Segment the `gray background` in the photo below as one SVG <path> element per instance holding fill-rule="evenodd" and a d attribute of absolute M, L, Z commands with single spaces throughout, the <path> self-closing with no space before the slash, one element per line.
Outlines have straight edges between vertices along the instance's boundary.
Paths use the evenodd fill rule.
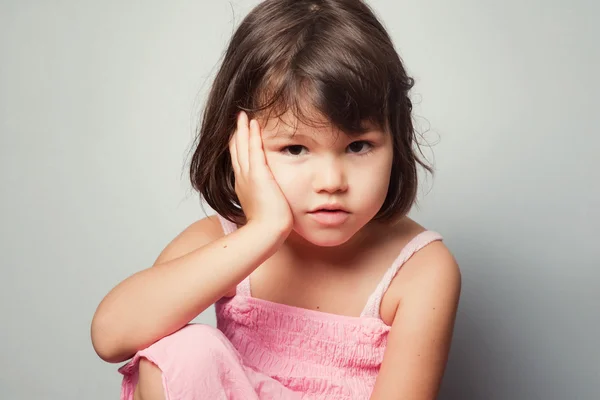
<path fill-rule="evenodd" d="M 439 172 L 422 187 L 420 208 L 411 213 L 421 223 L 444 234 L 463 270 L 463 291 L 451 355 L 440 399 L 600 399 L 599 228 L 600 218 L 598 76 L 600 69 L 598 3 L 591 1 L 506 0 L 412 1 L 379 0 L 369 2 L 381 15 L 417 84 L 414 92 L 416 125 L 433 147 L 426 152 Z M 94 354 L 89 337 L 90 320 L 99 301 L 118 281 L 151 264 L 162 248 L 183 228 L 204 214 L 186 179 L 185 167 L 199 111 L 222 51 L 237 22 L 257 1 L 5 1 L 0 1 L 0 266 L 0 399 L 117 399 L 120 381 L 115 365 L 105 364 Z M 213 309 L 198 320 L 214 324 Z"/>

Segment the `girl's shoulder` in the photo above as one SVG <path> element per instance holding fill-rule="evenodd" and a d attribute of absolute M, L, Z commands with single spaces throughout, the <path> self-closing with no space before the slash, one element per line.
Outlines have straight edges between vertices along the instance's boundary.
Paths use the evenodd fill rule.
<path fill-rule="evenodd" d="M 382 319 L 387 323 L 391 323 L 398 307 L 407 296 L 420 291 L 428 284 L 440 278 L 446 277 L 452 280 L 456 276 L 460 277 L 460 272 L 456 260 L 439 233 L 428 229 L 408 217 L 404 218 L 388 227 L 392 247 L 397 253 L 396 270 L 383 299 L 380 310 Z"/>
<path fill-rule="evenodd" d="M 405 264 L 408 265 L 408 262 L 418 254 L 422 254 L 426 253 L 444 257 L 448 255 L 449 251 L 443 241 L 443 236 L 439 233 L 425 227 L 409 217 L 406 216 L 401 219 L 390 224 L 387 228 L 386 234 L 390 237 L 393 244 L 398 250 L 405 251 L 415 249 Z"/>
<path fill-rule="evenodd" d="M 223 236 L 224 234 L 221 224 L 217 216 L 208 216 L 192 223 L 179 233 L 164 249 L 160 254 L 155 262 L 157 264 L 165 262 L 189 253 Z"/>
<path fill-rule="evenodd" d="M 395 221 L 387 222 L 380 222 L 375 226 L 371 227 L 371 235 L 373 235 L 371 242 L 377 246 L 378 250 L 390 253 L 389 255 L 396 257 L 419 241 L 422 241 L 424 236 L 428 234 L 432 235 L 436 235 L 437 233 L 429 230 L 423 226 L 407 216 L 405 216 Z"/>
<path fill-rule="evenodd" d="M 428 229 L 410 218 L 406 217 L 389 228 L 390 232 L 397 242 L 397 248 L 405 253 L 408 257 L 403 263 L 402 267 L 398 272 L 397 277 L 401 280 L 411 280 L 417 274 L 422 274 L 427 273 L 430 268 L 440 268 L 436 266 L 451 264 L 455 262 L 454 256 L 444 242 L 443 236 L 438 232 Z"/>

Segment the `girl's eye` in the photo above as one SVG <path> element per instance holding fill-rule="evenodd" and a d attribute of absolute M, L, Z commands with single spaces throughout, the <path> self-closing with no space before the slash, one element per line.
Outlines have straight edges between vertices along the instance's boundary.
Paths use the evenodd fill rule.
<path fill-rule="evenodd" d="M 364 155 L 368 153 L 371 149 L 373 147 L 372 144 L 366 141 L 358 141 L 351 143 L 348 147 L 349 152 L 360 155 Z M 286 153 L 292 156 L 298 156 L 302 155 L 304 151 L 308 151 L 306 147 L 302 145 L 291 145 L 283 148 L 282 152 Z"/>
<path fill-rule="evenodd" d="M 363 154 L 367 153 L 371 148 L 372 146 L 369 142 L 363 141 L 358 141 L 351 143 L 348 147 L 348 148 L 352 153 Z"/>
<path fill-rule="evenodd" d="M 285 153 L 287 153 L 293 156 L 297 156 L 301 155 L 303 150 L 305 150 L 305 147 L 301 145 L 292 145 L 284 148 L 281 150 Z"/>

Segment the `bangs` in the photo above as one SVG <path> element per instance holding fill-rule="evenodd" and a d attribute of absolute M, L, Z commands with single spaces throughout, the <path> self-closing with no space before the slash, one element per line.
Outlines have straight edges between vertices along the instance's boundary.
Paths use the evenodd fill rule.
<path fill-rule="evenodd" d="M 313 44 L 309 51 L 301 52 L 294 58 L 264 71 L 263 78 L 249 91 L 247 101 L 248 107 L 242 107 L 253 118 L 268 120 L 273 118 L 281 120 L 284 115 L 293 117 L 300 123 L 313 127 L 331 126 L 349 135 L 357 135 L 374 128 L 387 131 L 389 80 L 383 71 L 373 67 L 373 63 L 363 57 L 352 57 L 342 50 Z"/>

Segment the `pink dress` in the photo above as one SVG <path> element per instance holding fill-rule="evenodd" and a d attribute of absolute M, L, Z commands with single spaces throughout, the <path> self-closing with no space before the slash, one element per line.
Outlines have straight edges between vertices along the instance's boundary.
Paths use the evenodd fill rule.
<path fill-rule="evenodd" d="M 191 324 L 138 352 L 131 361 L 118 370 L 124 375 L 121 391 L 121 400 L 131 400 L 137 381 L 137 369 L 140 357 L 145 357 L 161 368 L 164 393 L 166 400 L 231 399 L 235 400 L 342 399 L 368 399 L 372 392 L 383 358 L 390 329 L 380 318 L 379 309 L 383 295 L 401 266 L 417 251 L 432 242 L 443 238 L 434 231 L 425 231 L 414 238 L 404 247 L 368 300 L 360 317 L 343 316 L 280 304 L 252 297 L 250 289 L 250 276 L 241 282 L 234 297 L 221 299 L 216 303 L 217 329 L 202 324 Z M 220 217 L 226 235 L 236 229 L 234 224 Z"/>

